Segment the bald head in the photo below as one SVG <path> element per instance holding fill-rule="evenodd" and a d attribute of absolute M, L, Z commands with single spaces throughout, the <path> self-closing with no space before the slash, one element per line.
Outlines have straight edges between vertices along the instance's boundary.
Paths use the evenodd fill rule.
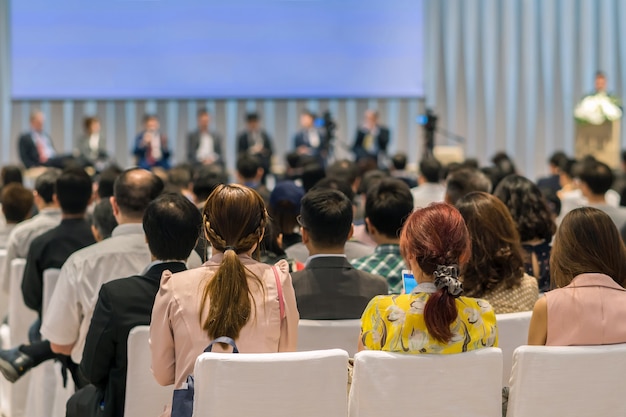
<path fill-rule="evenodd" d="M 158 177 L 145 169 L 133 168 L 125 171 L 117 178 L 114 184 L 114 194 L 115 204 L 121 215 L 128 219 L 138 220 L 140 223 L 144 213 L 150 202 L 160 195 L 164 187 L 163 181 Z"/>

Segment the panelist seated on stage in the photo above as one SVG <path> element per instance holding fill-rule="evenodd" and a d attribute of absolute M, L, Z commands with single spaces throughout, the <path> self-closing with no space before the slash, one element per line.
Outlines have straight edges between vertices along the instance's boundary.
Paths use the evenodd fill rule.
<path fill-rule="evenodd" d="M 272 141 L 269 135 L 265 130 L 261 128 L 259 114 L 254 112 L 246 114 L 246 127 L 244 131 L 239 134 L 237 141 L 237 149 L 238 157 L 247 154 L 258 157 L 266 174 L 269 172 L 271 167 L 271 160 L 273 152 Z"/>
<path fill-rule="evenodd" d="M 144 130 L 135 137 L 134 155 L 136 159 L 136 164 L 140 167 L 148 170 L 155 167 L 159 167 L 165 169 L 169 169 L 170 165 L 169 159 L 171 154 L 168 145 L 167 137 L 160 132 L 160 125 L 158 116 L 149 114 L 144 116 Z"/>
<path fill-rule="evenodd" d="M 318 157 L 322 159 L 325 159 L 328 153 L 328 139 L 324 133 L 315 126 L 315 115 L 306 109 L 300 116 L 300 125 L 301 129 L 294 135 L 294 142 L 295 150 L 298 155 L 306 155 Z"/>
<path fill-rule="evenodd" d="M 197 129 L 189 133 L 187 137 L 187 150 L 188 162 L 197 165 L 206 165 L 216 163 L 222 164 L 222 139 L 219 133 L 210 130 L 210 126 L 211 118 L 209 112 L 203 108 L 198 111 L 197 117 L 198 125 Z"/>
<path fill-rule="evenodd" d="M 24 165 L 27 169 L 35 167 L 52 165 L 51 163 L 54 159 L 57 153 L 48 134 L 44 131 L 45 117 L 41 111 L 35 109 L 30 116 L 30 130 L 20 135 L 18 143 L 20 157 Z"/>
<path fill-rule="evenodd" d="M 84 164 L 94 166 L 99 172 L 105 168 L 109 161 L 105 138 L 101 132 L 101 125 L 98 117 L 85 117 L 84 122 L 84 133 L 77 139 L 74 155 Z"/>
<path fill-rule="evenodd" d="M 357 161 L 368 158 L 378 161 L 380 156 L 385 156 L 387 153 L 387 149 L 390 139 L 390 132 L 388 128 L 380 124 L 378 112 L 374 110 L 366 110 L 364 117 L 364 122 L 362 126 L 358 128 L 353 149 Z"/>

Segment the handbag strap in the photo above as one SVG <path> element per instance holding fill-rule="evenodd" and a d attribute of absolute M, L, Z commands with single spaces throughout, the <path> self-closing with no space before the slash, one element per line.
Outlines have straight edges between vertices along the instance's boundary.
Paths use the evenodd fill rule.
<path fill-rule="evenodd" d="M 222 336 L 217 338 L 210 342 L 208 346 L 205 348 L 204 352 L 211 352 L 212 350 L 213 345 L 217 343 L 222 343 L 230 345 L 233 349 L 233 353 L 239 353 L 239 352 L 234 340 L 231 338 L 226 336 Z"/>
<path fill-rule="evenodd" d="M 274 265 L 272 268 L 276 282 L 277 291 L 278 293 L 280 312 L 280 316 L 281 320 L 284 318 L 285 314 L 285 310 L 283 294 L 282 287 L 277 269 Z"/>

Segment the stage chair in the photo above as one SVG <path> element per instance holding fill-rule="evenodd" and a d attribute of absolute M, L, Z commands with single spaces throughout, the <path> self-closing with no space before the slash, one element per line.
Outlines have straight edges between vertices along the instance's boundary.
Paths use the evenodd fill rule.
<path fill-rule="evenodd" d="M 469 417 L 501 417 L 501 401 L 502 351 L 498 348 L 486 348 L 465 353 L 444 355 L 430 354 L 403 354 L 380 351 L 361 351 L 355 355 L 354 371 L 349 399 L 349 417 L 359 417 L 401 416 L 406 415 L 438 417 L 458 416 Z"/>
<path fill-rule="evenodd" d="M 130 332 L 128 338 L 126 392 L 124 414 L 126 417 L 143 416 L 159 416 L 163 411 L 165 404 L 171 404 L 173 392 L 173 386 L 161 386 L 155 380 L 151 370 L 151 353 L 149 343 L 149 326 L 136 326 Z"/>
<path fill-rule="evenodd" d="M 314 417 L 345 417 L 347 413 L 347 369 L 348 353 L 339 349 L 302 352 L 252 354 L 204 353 L 198 357 L 194 369 L 195 383 L 194 416 Z"/>
<path fill-rule="evenodd" d="M 300 319 L 298 329 L 298 338 L 297 351 L 304 351 L 330 349 L 342 349 L 348 352 L 349 357 L 353 357 L 357 351 L 361 325 L 359 319 L 349 320 L 310 320 Z"/>
<path fill-rule="evenodd" d="M 521 346 L 514 351 L 507 417 L 546 417 L 559 416 L 578 417 L 601 416 L 626 416 L 626 405 L 622 388 L 623 379 L 626 374 L 626 343 L 617 345 L 557 347 L 553 346 Z"/>
<path fill-rule="evenodd" d="M 520 312 L 495 315 L 498 329 L 498 346 L 502 351 L 503 359 L 502 386 L 508 386 L 512 368 L 513 354 L 516 348 L 527 344 L 530 319 L 532 315 L 532 311 Z"/>

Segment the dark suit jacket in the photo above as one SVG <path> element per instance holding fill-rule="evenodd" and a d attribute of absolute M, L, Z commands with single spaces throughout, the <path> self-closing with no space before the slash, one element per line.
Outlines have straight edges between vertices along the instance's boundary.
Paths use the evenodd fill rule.
<path fill-rule="evenodd" d="M 21 134 L 18 140 L 18 148 L 21 160 L 24 165 L 27 169 L 30 168 L 42 165 L 40 161 L 39 154 L 37 147 L 34 142 L 31 132 Z"/>
<path fill-rule="evenodd" d="M 537 181 L 537 185 L 539 189 L 549 189 L 555 193 L 561 189 L 559 175 L 552 175 L 550 176 L 541 178 Z"/>
<path fill-rule="evenodd" d="M 388 284 L 385 278 L 355 269 L 345 257 L 319 257 L 311 260 L 304 270 L 292 274 L 292 278 L 300 319 L 359 319 L 371 299 L 376 295 L 388 295 Z"/>
<path fill-rule="evenodd" d="M 353 151 L 357 159 L 361 159 L 365 157 L 372 157 L 377 158 L 378 154 L 369 152 L 363 147 L 363 143 L 366 136 L 368 132 L 363 128 L 359 128 L 356 135 L 355 142 L 353 146 Z M 388 128 L 383 126 L 378 126 L 378 133 L 375 139 L 376 149 L 380 152 L 386 153 L 387 149 L 390 139 L 390 132 Z"/>
<path fill-rule="evenodd" d="M 187 155 L 189 163 L 200 163 L 203 161 L 197 161 L 196 155 L 200 142 L 201 136 L 200 131 L 197 129 L 188 134 L 187 139 Z M 209 132 L 214 141 L 214 153 L 218 154 L 218 160 L 215 162 L 223 163 L 222 142 L 222 138 L 220 134 L 214 131 Z"/>
<path fill-rule="evenodd" d="M 312 155 L 316 155 L 323 151 L 328 149 L 329 144 L 328 139 L 322 131 L 318 130 L 318 133 L 320 141 L 319 147 L 316 148 L 312 147 L 308 137 L 308 131 L 304 130 L 301 130 L 295 134 L 294 139 L 294 145 L 296 149 L 301 146 L 306 146 L 312 149 Z"/>
<path fill-rule="evenodd" d="M 266 131 L 262 130 L 259 132 L 263 141 L 263 151 L 256 155 L 260 158 L 266 172 L 270 168 L 271 164 L 271 159 L 273 151 L 271 140 L 269 136 Z M 247 154 L 249 148 L 250 148 L 254 145 L 248 131 L 244 131 L 238 136 L 237 143 L 237 155 Z"/>
<path fill-rule="evenodd" d="M 162 272 L 168 270 L 177 273 L 187 269 L 183 263 L 174 262 L 153 265 L 144 276 L 137 276 L 111 281 L 102 286 L 87 336 L 80 368 L 85 377 L 94 385 L 105 391 L 104 416 L 123 417 L 125 398 L 127 363 L 127 341 L 130 330 L 136 326 L 150 324 L 153 302 L 158 291 Z"/>
<path fill-rule="evenodd" d="M 28 307 L 38 312 L 40 319 L 43 303 L 43 274 L 46 269 L 61 268 L 69 256 L 80 249 L 95 243 L 90 223 L 84 219 L 63 219 L 59 225 L 34 239 L 31 244 L 29 249 L 21 287 L 24 301 Z"/>
<path fill-rule="evenodd" d="M 157 160 L 152 164 L 146 159 L 147 147 L 143 142 L 145 131 L 141 131 L 135 138 L 134 149 L 133 153 L 137 160 L 137 165 L 140 167 L 148 170 L 156 166 L 161 167 L 165 169 L 169 169 L 169 159 L 171 155 L 166 135 L 162 133 L 159 133 L 161 138 L 162 144 L 161 150 L 162 154 L 161 159 Z"/>

